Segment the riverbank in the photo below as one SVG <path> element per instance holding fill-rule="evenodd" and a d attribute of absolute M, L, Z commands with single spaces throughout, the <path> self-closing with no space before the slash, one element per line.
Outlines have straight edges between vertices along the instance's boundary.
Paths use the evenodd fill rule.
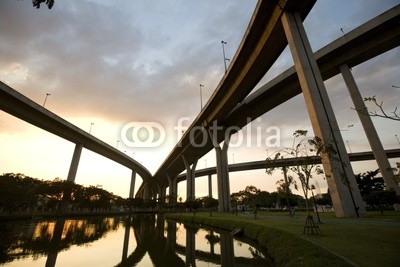
<path fill-rule="evenodd" d="M 211 218 L 209 213 L 197 213 L 194 217 L 193 213 L 184 213 L 166 214 L 167 218 L 182 221 L 187 221 L 228 230 L 241 229 L 246 236 L 256 241 L 267 249 L 274 258 L 278 266 L 400 266 L 399 254 L 400 250 L 400 214 L 395 212 L 388 212 L 382 214 L 370 212 L 366 218 L 355 218 L 349 219 L 335 218 L 333 213 L 326 213 L 320 214 L 322 224 L 318 224 L 321 231 L 320 235 L 311 235 L 303 234 L 304 225 L 306 218 L 306 213 L 297 213 L 294 218 L 282 213 L 271 213 L 266 212 L 258 214 L 255 220 L 253 214 L 239 213 L 237 216 L 231 213 L 213 213 Z M 313 219 L 317 222 L 315 214 Z"/>
<path fill-rule="evenodd" d="M 156 213 L 160 213 L 159 211 L 141 210 L 136 211 L 98 211 L 88 212 L 90 211 L 82 212 L 78 212 L 72 211 L 61 213 L 63 212 L 37 212 L 29 213 L 25 212 L 17 213 L 7 213 L 9 212 L 0 213 L 0 222 L 5 221 L 19 220 L 40 219 L 63 218 L 89 217 L 94 216 L 109 216 L 107 217 L 116 216 L 120 216 L 132 214 L 143 214 Z"/>

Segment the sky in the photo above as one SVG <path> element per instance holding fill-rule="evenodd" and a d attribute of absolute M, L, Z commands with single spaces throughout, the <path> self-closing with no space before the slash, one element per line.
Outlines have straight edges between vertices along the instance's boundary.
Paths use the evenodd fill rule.
<path fill-rule="evenodd" d="M 189 126 L 214 91 L 225 72 L 221 40 L 225 42 L 224 49 L 227 60 L 233 58 L 256 6 L 256 1 L 226 0 L 174 0 L 135 1 L 85 0 L 56 0 L 51 11 L 43 4 L 40 9 L 33 8 L 31 0 L 0 0 L 0 80 L 22 94 L 96 137 L 128 154 L 154 173 L 178 141 L 180 136 L 177 125 Z M 40 179 L 51 180 L 57 177 L 66 180 L 74 148 L 74 144 L 0 111 L 0 173 L 20 173 Z M 228 155 L 230 164 L 265 159 L 293 142 L 292 133 L 299 128 L 312 131 L 303 96 L 299 95 L 257 119 L 232 139 Z M 399 0 L 318 0 L 303 24 L 314 52 L 377 15 L 398 4 Z M 400 80 L 400 49 L 399 47 L 351 69 L 363 97 L 375 96 L 382 102 L 389 113 L 399 106 Z M 128 198 L 131 170 L 85 149 L 82 153 L 75 182 L 84 185 L 101 185 L 104 189 Z M 358 152 L 371 150 L 342 78 L 338 75 L 324 82 L 348 152 Z M 263 170 L 230 173 L 231 192 L 242 190 L 249 184 L 271 192 L 276 190 L 276 181 L 281 178 L 279 172 L 270 177 Z M 165 138 L 155 147 L 133 147 L 128 136 L 132 133 L 126 126 L 155 125 L 165 133 Z M 374 117 L 373 121 L 385 149 L 399 148 L 400 122 Z M 287 47 L 255 89 L 255 90 L 294 64 L 290 52 Z M 197 169 L 215 166 L 215 152 L 211 151 L 197 163 Z M 351 164 L 355 173 L 364 172 L 378 168 L 374 161 Z M 196 179 L 196 197 L 208 195 L 207 177 Z M 323 177 L 313 177 L 318 191 L 325 193 L 327 186 Z M 185 199 L 186 182 L 178 184 L 178 195 Z M 217 193 L 215 174 L 213 180 L 213 196 Z M 272 133 L 276 138 L 272 143 L 265 142 Z M 136 180 L 136 191 L 142 181 L 139 176 Z M 392 166 L 400 159 L 390 159 Z M 370 111 L 376 110 L 373 105 L 369 105 Z M 145 141 L 148 136 L 143 135 L 140 140 Z"/>

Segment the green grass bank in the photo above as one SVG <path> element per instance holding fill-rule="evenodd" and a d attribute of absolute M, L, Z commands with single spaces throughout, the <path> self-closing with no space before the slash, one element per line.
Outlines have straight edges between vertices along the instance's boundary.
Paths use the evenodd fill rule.
<path fill-rule="evenodd" d="M 306 217 L 306 213 L 299 213 L 293 218 L 284 213 L 259 212 L 256 220 L 252 213 L 243 214 L 221 213 L 212 213 L 211 218 L 209 213 L 196 213 L 195 217 L 192 213 L 182 213 L 166 214 L 166 217 L 180 221 L 198 223 L 231 231 L 238 228 L 242 229 L 245 235 L 265 247 L 274 258 L 277 266 L 400 266 L 400 214 L 395 212 L 387 212 L 383 215 L 373 212 L 369 212 L 367 217 L 361 218 L 336 218 L 333 213 L 324 213 L 320 214 L 322 224 L 318 224 L 321 231 L 321 235 L 312 235 L 302 234 Z M 317 223 L 317 217 L 314 213 L 314 219 Z"/>

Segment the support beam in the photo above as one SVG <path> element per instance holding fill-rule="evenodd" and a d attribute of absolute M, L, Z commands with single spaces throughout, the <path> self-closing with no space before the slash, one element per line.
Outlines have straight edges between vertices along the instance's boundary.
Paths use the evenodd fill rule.
<path fill-rule="evenodd" d="M 193 228 L 189 226 L 189 227 L 186 228 L 186 249 L 185 258 L 186 266 L 196 266 L 196 257 L 195 259 L 196 251 L 196 242 L 195 244 L 196 239 L 195 237 L 194 228 Z"/>
<path fill-rule="evenodd" d="M 208 194 L 211 199 L 212 197 L 212 174 L 209 174 L 208 177 L 208 190 L 209 194 Z"/>
<path fill-rule="evenodd" d="M 129 198 L 134 198 L 135 180 L 136 182 L 136 171 L 132 170 L 131 177 L 130 189 L 129 194 Z"/>
<path fill-rule="evenodd" d="M 150 199 L 149 188 L 149 186 L 146 182 L 144 187 L 143 194 L 143 199 L 147 199 L 146 200 Z"/>
<path fill-rule="evenodd" d="M 171 204 L 175 204 L 177 201 L 177 177 L 171 178 L 169 174 L 167 174 L 168 183 L 169 187 L 169 201 Z"/>
<path fill-rule="evenodd" d="M 224 141 L 222 148 L 220 146 L 213 137 L 212 133 L 209 131 L 216 153 L 216 161 L 217 175 L 218 197 L 219 204 L 218 207 L 218 211 L 230 211 L 230 186 L 229 177 L 228 158 L 227 154 L 230 140 L 230 135 Z"/>
<path fill-rule="evenodd" d="M 195 200 L 195 172 L 198 159 L 196 159 L 194 163 L 193 163 L 191 168 L 190 165 L 190 164 L 185 155 L 182 155 L 182 157 L 186 170 L 186 174 L 187 190 L 186 199 L 189 200 Z"/>
<path fill-rule="evenodd" d="M 387 189 L 392 189 L 396 191 L 397 196 L 400 196 L 400 188 L 396 181 L 391 167 L 389 161 L 374 125 L 363 100 L 355 80 L 347 64 L 340 65 L 340 70 L 345 82 L 349 92 L 362 125 L 379 168 L 386 185 Z"/>
<path fill-rule="evenodd" d="M 167 187 L 158 185 L 158 191 L 159 189 L 158 196 L 160 197 L 158 197 L 161 202 L 162 200 L 162 203 L 165 203 L 166 192 L 166 188 Z"/>
<path fill-rule="evenodd" d="M 325 86 L 313 54 L 299 14 L 285 11 L 281 19 L 294 61 L 295 67 L 306 104 L 315 135 L 320 138 L 324 144 L 333 146 L 337 154 L 338 160 L 325 153 L 321 157 L 335 212 L 337 217 L 355 217 L 364 216 L 366 212 L 354 175 L 339 129 Z"/>
<path fill-rule="evenodd" d="M 74 182 L 75 182 L 76 175 L 79 163 L 82 150 L 83 147 L 82 144 L 77 143 L 75 147 L 71 163 L 69 171 L 67 178 L 67 181 Z"/>
<path fill-rule="evenodd" d="M 234 251 L 233 238 L 231 234 L 221 234 L 220 237 L 220 244 L 221 262 L 221 266 L 235 266 L 235 258 Z"/>
<path fill-rule="evenodd" d="M 129 241 L 132 219 L 133 218 L 129 216 L 126 220 L 125 223 L 125 229 L 124 238 L 122 254 L 122 261 L 126 260 L 128 256 Z"/>

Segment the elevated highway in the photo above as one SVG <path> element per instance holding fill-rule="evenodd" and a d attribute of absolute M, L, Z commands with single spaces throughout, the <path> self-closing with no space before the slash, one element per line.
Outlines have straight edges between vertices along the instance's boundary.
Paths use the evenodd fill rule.
<path fill-rule="evenodd" d="M 171 177 L 175 177 L 186 169 L 181 156 L 185 156 L 186 160 L 190 165 L 214 148 L 211 138 L 207 138 L 206 143 L 202 146 L 193 146 L 193 144 L 202 144 L 205 132 L 199 131 L 193 134 L 192 129 L 201 127 L 207 129 L 215 122 L 220 126 L 230 126 L 221 124 L 232 110 L 250 93 L 270 68 L 285 48 L 287 44 L 281 21 L 281 16 L 285 10 L 296 10 L 304 20 L 312 8 L 316 0 L 308 0 L 302 1 L 289 0 L 285 1 L 259 1 L 237 52 L 231 62 L 230 66 L 204 108 L 187 130 L 179 142 L 165 160 L 155 174 L 153 181 L 160 186 L 168 186 L 167 174 Z M 143 190 L 143 183 L 139 190 Z"/>
<path fill-rule="evenodd" d="M 29 99 L 2 82 L 0 82 L 0 109 L 18 118 L 69 141 L 76 144 L 81 144 L 83 147 L 112 160 L 134 171 L 145 181 L 151 180 L 152 175 L 144 166 L 125 154 L 90 134 L 77 127 L 48 110 Z"/>
<path fill-rule="evenodd" d="M 296 72 L 293 66 L 248 96 L 243 99 L 260 78 L 270 68 L 268 64 L 256 67 L 258 76 L 245 77 L 251 81 L 245 85 L 231 82 L 231 75 L 241 76 L 239 60 L 234 60 L 250 53 L 242 43 L 228 71 L 221 81 L 216 90 L 202 111 L 191 125 L 177 145 L 172 151 L 154 175 L 153 181 L 163 186 L 168 186 L 167 174 L 174 178 L 186 169 L 181 155 L 187 156 L 189 162 L 193 163 L 215 147 L 209 140 L 203 147 L 192 146 L 202 142 L 203 135 L 190 136 L 191 130 L 196 127 L 208 127 L 211 121 L 218 120 L 218 125 L 228 128 L 233 126 L 241 128 L 258 117 L 302 92 Z M 400 46 L 400 4 L 360 26 L 319 50 L 314 54 L 323 78 L 328 79 L 339 73 L 339 66 L 345 63 L 353 67 L 394 48 Z M 271 52 L 267 57 L 276 58 L 286 45 L 285 38 L 278 34 L 277 41 L 279 45 L 275 44 L 271 45 Z M 258 7 L 249 27 L 253 26 L 258 28 L 261 27 L 256 25 L 261 7 Z M 225 139 L 224 132 L 218 132 L 216 136 L 218 144 Z M 248 29 L 244 39 L 251 37 Z M 143 183 L 139 190 L 143 190 Z M 304 10 L 303 16 L 308 12 Z M 280 29 L 280 25 L 274 26 Z"/>
<path fill-rule="evenodd" d="M 272 161 L 267 162 L 266 160 L 238 163 L 229 165 L 229 172 L 234 172 L 254 170 L 270 168 L 279 167 L 284 167 L 307 163 L 312 164 L 321 164 L 321 158 L 317 156 L 313 156 L 306 158 L 293 158 L 279 159 Z M 369 151 L 364 152 L 350 153 L 349 154 L 350 161 L 355 162 L 359 161 L 374 160 L 375 158 L 373 153 Z M 208 168 L 196 170 L 195 177 L 200 177 L 205 176 L 212 175 L 216 174 L 216 167 L 210 167 Z M 400 158 L 400 149 L 391 149 L 385 151 L 388 158 Z M 185 174 L 179 174 L 177 180 L 179 182 L 184 181 L 186 178 Z"/>

